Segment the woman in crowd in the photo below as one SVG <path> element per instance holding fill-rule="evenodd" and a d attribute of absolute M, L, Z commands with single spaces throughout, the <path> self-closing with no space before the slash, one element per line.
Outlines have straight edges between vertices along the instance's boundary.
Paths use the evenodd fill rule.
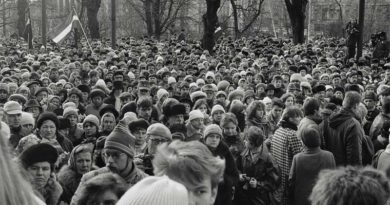
<path fill-rule="evenodd" d="M 264 135 L 265 135 L 265 139 L 268 139 L 269 136 L 273 134 L 271 130 L 269 122 L 267 121 L 265 117 L 266 117 L 265 112 L 266 114 L 265 108 L 265 104 L 260 101 L 254 101 L 247 107 L 246 112 L 246 127 L 248 128 L 251 126 L 255 126 L 261 129 Z"/>
<path fill-rule="evenodd" d="M 236 116 L 232 113 L 225 113 L 221 120 L 220 127 L 222 128 L 223 134 L 223 142 L 226 143 L 226 144 L 233 155 L 234 159 L 236 160 L 244 148 L 244 145 L 240 135 L 240 131 L 238 127 L 238 122 Z"/>
<path fill-rule="evenodd" d="M 103 136 L 108 136 L 112 131 L 115 128 L 116 122 L 114 114 L 108 112 L 104 114 L 101 119 L 100 130 L 100 135 Z"/>

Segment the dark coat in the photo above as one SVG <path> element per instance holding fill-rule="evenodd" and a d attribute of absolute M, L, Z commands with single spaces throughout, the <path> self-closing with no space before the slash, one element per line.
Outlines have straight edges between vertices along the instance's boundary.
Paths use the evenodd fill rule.
<path fill-rule="evenodd" d="M 71 199 L 75 192 L 81 180 L 82 175 L 77 173 L 71 169 L 68 165 L 66 165 L 62 167 L 58 174 L 58 180 L 61 185 L 63 189 L 63 193 L 61 197 L 62 201 L 67 202 L 65 203 L 70 203 Z"/>
<path fill-rule="evenodd" d="M 218 187 L 218 191 L 216 199 L 214 205 L 230 205 L 232 204 L 233 194 L 233 187 L 238 183 L 239 177 L 238 169 L 232 154 L 229 149 L 227 145 L 223 142 L 221 141 L 218 146 L 214 149 L 209 147 L 210 151 L 212 152 L 214 156 L 218 156 L 223 159 L 225 159 L 225 163 L 224 178 L 223 182 L 220 183 Z"/>
<path fill-rule="evenodd" d="M 382 113 L 378 114 L 380 115 L 377 115 L 372 123 L 369 134 L 370 138 L 373 140 L 377 138 L 377 136 L 381 134 L 383 125 L 385 121 L 390 120 L 390 117 Z"/>
<path fill-rule="evenodd" d="M 244 145 L 243 140 L 242 140 L 240 135 L 238 134 L 234 136 L 228 136 L 224 134 L 222 140 L 227 146 L 232 154 L 234 159 L 237 160 L 237 159 L 241 153 L 244 149 Z M 239 130 L 238 133 L 240 133 Z"/>
<path fill-rule="evenodd" d="M 292 166 L 290 172 L 289 178 L 290 196 L 290 201 L 295 205 L 311 205 L 308 199 L 314 186 L 319 172 L 324 169 L 329 169 L 335 167 L 335 160 L 332 153 L 322 150 L 318 148 L 314 148 L 316 149 L 307 150 L 294 156 Z"/>
<path fill-rule="evenodd" d="M 279 204 L 274 196 L 275 193 L 281 184 L 280 171 L 276 162 L 268 150 L 267 146 L 263 144 L 258 149 L 256 153 L 251 154 L 249 149 L 245 149 L 240 156 L 237 161 L 238 167 L 241 173 L 246 174 L 246 177 L 251 178 L 255 178 L 257 181 L 257 187 L 253 188 L 249 186 L 249 181 L 247 180 L 240 182 L 237 188 L 236 200 L 237 204 L 254 205 L 260 205 Z"/>
<path fill-rule="evenodd" d="M 359 122 L 355 117 L 354 113 L 350 110 L 345 109 L 341 109 L 338 113 L 330 117 L 328 126 L 326 126 L 322 123 L 320 127 L 324 134 L 326 149 L 333 153 L 337 166 L 356 165 L 362 165 L 362 143 L 364 134 L 364 130 Z"/>

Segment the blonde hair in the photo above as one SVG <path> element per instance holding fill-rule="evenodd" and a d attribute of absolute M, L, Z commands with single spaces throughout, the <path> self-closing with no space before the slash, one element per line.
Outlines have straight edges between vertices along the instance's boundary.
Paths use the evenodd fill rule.
<path fill-rule="evenodd" d="M 11 157 L 9 146 L 5 139 L 7 138 L 0 133 L 0 185 L 1 183 L 0 190 L 0 197 L 3 205 L 34 205 L 38 204 L 36 197 L 34 199 L 33 190 L 29 183 L 22 177 L 21 171 L 14 161 Z"/>

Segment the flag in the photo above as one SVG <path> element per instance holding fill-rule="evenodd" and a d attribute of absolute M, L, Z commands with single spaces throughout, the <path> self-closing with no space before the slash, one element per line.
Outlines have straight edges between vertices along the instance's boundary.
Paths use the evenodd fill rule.
<path fill-rule="evenodd" d="M 33 36 L 31 22 L 30 16 L 29 16 L 26 23 L 25 29 L 23 35 L 24 39 L 28 42 L 28 46 L 30 50 L 31 49 L 33 48 L 32 41 Z"/>
<path fill-rule="evenodd" d="M 75 26 L 81 26 L 80 23 L 79 18 L 75 15 L 73 15 L 72 19 L 69 23 L 59 34 L 55 35 L 55 36 L 52 40 L 56 43 L 58 43 L 64 39 L 72 30 Z"/>

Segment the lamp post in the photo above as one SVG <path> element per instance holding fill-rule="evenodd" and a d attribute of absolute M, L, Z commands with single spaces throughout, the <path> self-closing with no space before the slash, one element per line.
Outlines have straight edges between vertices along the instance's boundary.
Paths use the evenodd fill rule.
<path fill-rule="evenodd" d="M 365 0 L 360 0 L 359 3 L 359 37 L 357 49 L 357 53 L 356 57 L 357 61 L 360 57 L 362 57 L 363 48 L 364 28 L 364 24 L 365 6 Z"/>

